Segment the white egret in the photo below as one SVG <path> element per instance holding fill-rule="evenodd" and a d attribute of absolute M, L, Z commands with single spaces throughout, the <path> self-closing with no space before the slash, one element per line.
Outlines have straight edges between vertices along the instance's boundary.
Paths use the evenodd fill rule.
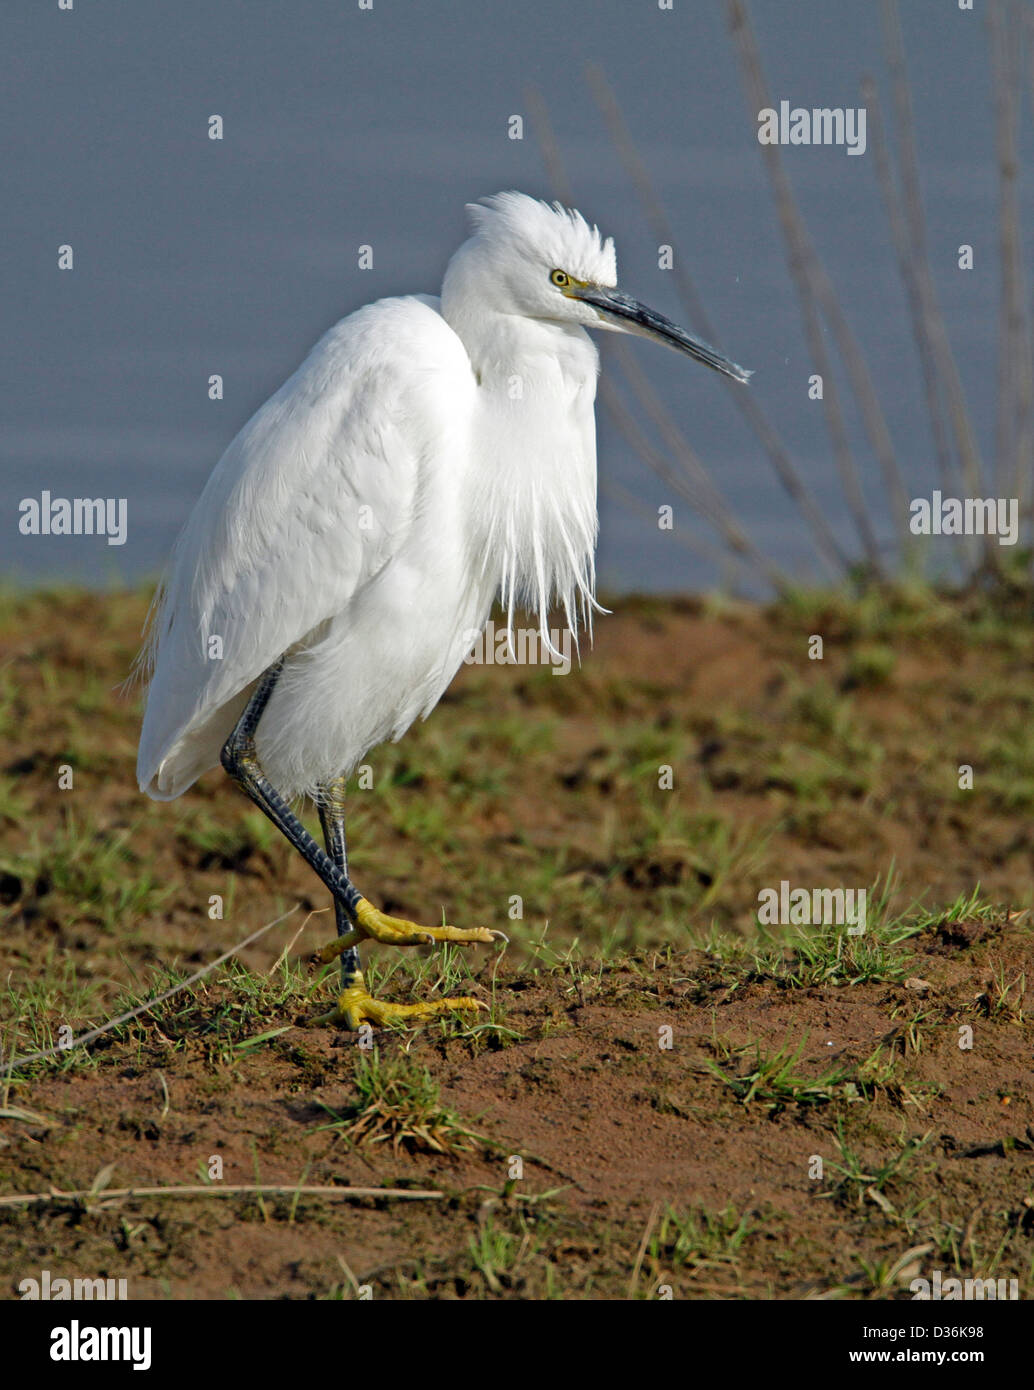
<path fill-rule="evenodd" d="M 482 928 L 425 927 L 385 915 L 358 892 L 348 874 L 344 821 L 345 780 L 369 750 L 431 713 L 500 595 L 511 619 L 516 604 L 532 609 L 544 633 L 551 604 L 560 603 L 572 628 L 592 610 L 597 523 L 594 400 L 599 356 L 586 328 L 633 332 L 656 339 L 742 382 L 749 373 L 616 288 L 615 247 L 576 212 L 509 191 L 470 206 L 472 234 L 450 259 L 439 298 L 393 297 L 363 307 L 330 329 L 291 378 L 242 428 L 212 473 L 180 537 L 155 605 L 144 664 L 151 674 L 137 767 L 140 789 L 159 801 L 176 798 L 219 762 L 307 861 L 333 895 L 339 936 L 322 958 L 342 957 L 343 992 L 328 1020 L 355 1028 L 485 1006 L 466 998 L 405 1005 L 375 1000 L 364 986 L 357 946 L 366 937 L 392 944 L 488 942 L 502 934 Z M 302 794 L 317 804 L 326 844 L 322 850 L 289 807 Z"/>

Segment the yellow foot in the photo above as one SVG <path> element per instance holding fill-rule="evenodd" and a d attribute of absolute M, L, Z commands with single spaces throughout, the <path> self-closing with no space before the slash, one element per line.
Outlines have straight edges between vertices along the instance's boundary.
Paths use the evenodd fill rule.
<path fill-rule="evenodd" d="M 356 972 L 351 978 L 349 985 L 340 996 L 334 1009 L 322 1016 L 312 1020 L 312 1024 L 337 1024 L 356 1032 L 364 1024 L 381 1027 L 413 1022 L 420 1023 L 453 1011 L 476 1012 L 488 1009 L 486 1004 L 471 997 L 447 998 L 425 1003 L 407 1004 L 396 1004 L 376 999 L 368 992 L 361 972 Z"/>
<path fill-rule="evenodd" d="M 504 933 L 485 928 L 459 929 L 451 926 L 427 927 L 403 919 L 390 916 L 378 910 L 367 899 L 361 899 L 355 911 L 355 930 L 341 937 L 317 953 L 317 959 L 323 963 L 331 961 L 362 939 L 372 939 L 384 944 L 403 946 L 443 942 L 459 945 L 491 942 L 496 939 L 507 940 Z"/>

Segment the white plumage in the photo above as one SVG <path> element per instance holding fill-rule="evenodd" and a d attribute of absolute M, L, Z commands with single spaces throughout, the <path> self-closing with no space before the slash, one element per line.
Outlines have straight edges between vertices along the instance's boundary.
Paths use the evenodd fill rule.
<path fill-rule="evenodd" d="M 571 623 L 593 603 L 597 468 L 593 408 L 598 360 L 587 326 L 648 333 L 742 380 L 746 373 L 617 291 L 614 248 L 577 214 L 508 192 L 471 207 L 474 230 L 449 263 L 440 296 L 385 299 L 361 309 L 331 328 L 289 380 L 242 429 L 217 464 L 180 538 L 154 612 L 147 660 L 152 670 L 137 767 L 141 789 L 158 800 L 174 799 L 212 766 L 263 672 L 286 653 L 284 668 L 256 731 L 256 754 L 270 782 L 288 799 L 351 771 L 368 750 L 429 714 L 454 675 L 499 593 L 509 611 L 529 605 L 544 631 L 551 602 L 560 601 Z"/>

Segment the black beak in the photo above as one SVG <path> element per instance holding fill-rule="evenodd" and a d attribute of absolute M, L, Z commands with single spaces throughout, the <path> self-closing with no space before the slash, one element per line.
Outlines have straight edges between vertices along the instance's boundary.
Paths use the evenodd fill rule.
<path fill-rule="evenodd" d="M 593 286 L 577 287 L 572 296 L 594 307 L 607 326 L 653 339 L 686 354 L 709 367 L 724 374 L 741 383 L 747 382 L 752 373 L 724 356 L 702 341 L 693 337 L 664 316 L 620 291 Z"/>

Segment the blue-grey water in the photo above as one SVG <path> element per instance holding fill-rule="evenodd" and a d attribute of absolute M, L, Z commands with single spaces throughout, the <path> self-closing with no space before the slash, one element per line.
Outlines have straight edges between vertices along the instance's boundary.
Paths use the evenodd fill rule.
<path fill-rule="evenodd" d="M 754 391 L 846 546 L 855 546 L 820 409 L 807 395 L 808 358 L 751 114 L 719 0 L 564 0 L 426 2 L 333 0 L 73 0 L 8 0 L 2 57 L 3 175 L 0 573 L 31 583 L 67 578 L 100 585 L 156 574 L 222 448 L 332 322 L 370 299 L 406 291 L 436 292 L 448 256 L 465 234 L 464 203 L 506 187 L 551 196 L 530 122 L 526 86 L 544 94 L 580 208 L 616 239 L 622 286 L 677 320 L 686 316 L 583 78 L 586 59 L 603 64 L 677 231 L 678 249 L 702 293 L 725 350 L 755 372 Z M 999 288 L 997 181 L 985 6 L 960 11 L 953 0 L 908 0 L 902 7 L 935 283 L 986 461 L 993 454 Z M 937 485 L 916 357 L 869 142 L 864 156 L 818 146 L 782 151 L 815 242 L 867 354 L 912 495 Z M 818 572 L 810 535 L 716 376 L 648 343 L 632 349 L 760 549 L 803 578 Z M 710 586 L 728 577 L 724 562 L 681 543 L 711 534 L 602 420 L 600 581 L 609 588 L 665 591 Z M 860 76 L 876 74 L 890 115 L 877 5 L 853 0 L 752 0 L 772 98 L 803 106 L 858 107 Z M 129 527 L 123 547 L 96 536 L 22 536 L 18 505 L 47 489 L 55 497 L 125 497 Z M 881 535 L 894 531 L 873 455 L 853 409 L 850 434 Z M 1029 271 L 1033 203 L 1029 175 L 1020 184 Z M 661 532 L 646 512 L 674 502 L 677 533 Z M 974 246 L 974 269 L 958 270 L 957 247 Z M 525 116 L 524 140 L 507 138 L 511 115 Z M 73 247 L 74 270 L 58 270 L 60 245 Z M 224 400 L 209 400 L 210 375 L 224 377 Z M 1021 121 L 1023 154 L 1030 156 L 1030 104 Z M 373 246 L 374 268 L 358 269 L 359 245 Z M 224 139 L 207 138 L 211 115 L 223 117 Z M 614 361 L 602 334 L 604 372 Z"/>

